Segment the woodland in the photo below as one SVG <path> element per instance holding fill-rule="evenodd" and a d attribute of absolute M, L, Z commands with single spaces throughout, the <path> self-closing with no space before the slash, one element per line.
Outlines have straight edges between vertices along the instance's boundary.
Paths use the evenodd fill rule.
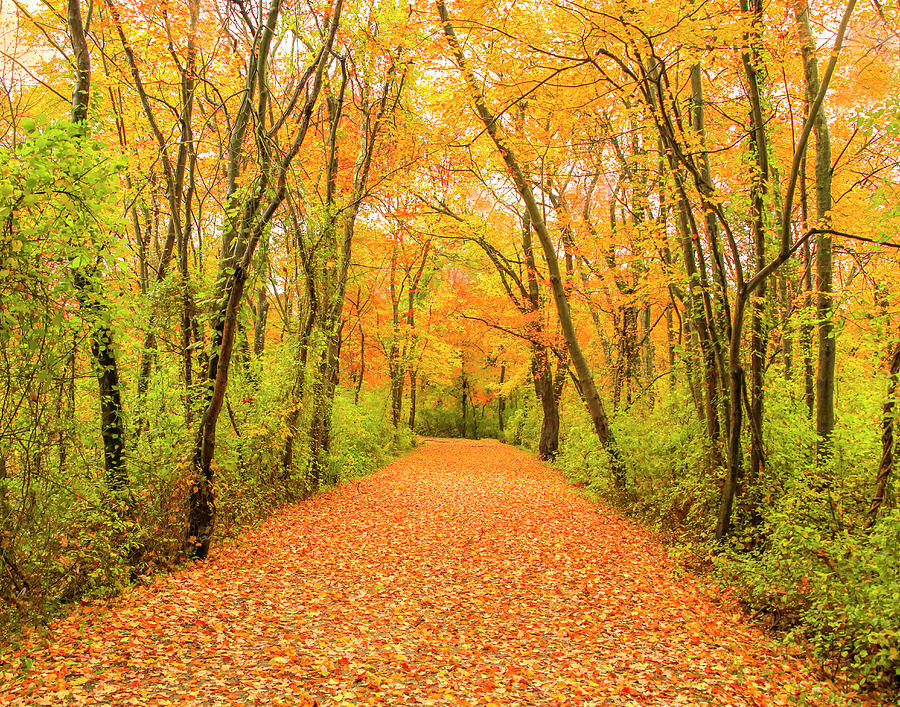
<path fill-rule="evenodd" d="M 368 0 L 1 0 L 0 10 L 0 453 L 0 626 L 23 625 L 82 602 L 113 595 L 149 574 L 215 555 L 217 544 L 282 507 L 373 471 L 423 436 L 493 438 L 530 450 L 588 493 L 666 534 L 672 554 L 727 586 L 751 617 L 802 642 L 829 675 L 845 672 L 862 687 L 896 688 L 900 679 L 900 519 L 894 463 L 900 344 L 900 8 L 894 0 L 596 0 Z"/>

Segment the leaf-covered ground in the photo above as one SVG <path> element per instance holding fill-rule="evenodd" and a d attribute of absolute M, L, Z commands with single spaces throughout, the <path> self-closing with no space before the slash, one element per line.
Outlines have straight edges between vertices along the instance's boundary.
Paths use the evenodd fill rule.
<path fill-rule="evenodd" d="M 770 645 L 763 635 L 710 601 L 700 584 L 680 573 L 644 531 L 609 510 L 593 505 L 569 490 L 555 472 L 517 450 L 497 443 L 434 440 L 374 475 L 288 509 L 236 542 L 215 550 L 210 561 L 128 592 L 109 607 L 89 606 L 53 626 L 52 635 L 4 657 L 0 675 L 0 704 L 191 704 L 588 705 L 752 705 L 857 703 L 840 696 Z M 26 676 L 21 666 L 34 661 Z"/>

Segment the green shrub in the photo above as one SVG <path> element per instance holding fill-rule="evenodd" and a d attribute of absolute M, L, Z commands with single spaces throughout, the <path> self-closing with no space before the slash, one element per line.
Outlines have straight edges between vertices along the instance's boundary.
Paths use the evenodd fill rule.
<path fill-rule="evenodd" d="M 884 679 L 900 680 L 900 511 L 896 511 L 879 521 L 871 533 L 823 532 L 821 523 L 797 522 L 797 516 L 784 512 L 770 516 L 766 529 L 767 545 L 754 553 L 732 552 L 722 555 L 718 560 L 721 571 L 737 588 L 751 610 L 761 614 L 771 614 L 776 625 L 790 627 L 802 634 L 819 659 L 833 666 L 848 665 L 863 682 L 876 683 Z"/>
<path fill-rule="evenodd" d="M 542 419 L 542 411 L 533 394 L 528 394 L 524 400 L 519 400 L 515 409 L 507 412 L 503 441 L 529 450 L 533 452 L 537 451 L 539 442 Z"/>
<path fill-rule="evenodd" d="M 613 485 L 608 456 L 599 443 L 583 405 L 567 411 L 561 437 L 560 453 L 556 462 L 569 478 L 617 505 L 630 500 L 629 511 L 657 526 L 690 528 L 697 537 L 710 530 L 711 511 L 717 500 L 717 476 L 707 471 L 707 453 L 702 430 L 692 415 L 685 418 L 683 411 L 690 402 L 674 394 L 661 401 L 644 417 L 624 415 L 613 418 L 611 424 L 619 450 L 628 471 L 628 492 L 625 498 Z M 670 424 L 673 419 L 682 419 L 682 424 Z"/>
<path fill-rule="evenodd" d="M 364 391 L 358 404 L 353 403 L 353 396 L 348 392 L 339 392 L 335 401 L 333 427 L 333 446 L 327 483 L 336 483 L 342 480 L 355 478 L 375 471 L 389 461 L 395 455 L 412 447 L 414 443 L 414 436 L 404 423 L 398 429 L 394 429 L 388 415 L 386 391 Z"/>
<path fill-rule="evenodd" d="M 460 428 L 461 416 L 459 410 L 447 406 L 439 402 L 429 406 L 420 406 L 416 415 L 416 433 L 424 436 L 443 437 L 459 437 L 461 432 Z"/>

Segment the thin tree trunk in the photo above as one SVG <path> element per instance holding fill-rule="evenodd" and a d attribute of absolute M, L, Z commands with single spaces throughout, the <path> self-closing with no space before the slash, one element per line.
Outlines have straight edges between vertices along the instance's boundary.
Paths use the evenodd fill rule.
<path fill-rule="evenodd" d="M 643 359 L 643 372 L 645 384 L 649 386 L 648 401 L 651 408 L 653 407 L 655 396 L 654 389 L 650 383 L 654 380 L 656 368 L 655 361 L 655 351 L 651 336 L 653 324 L 652 315 L 652 304 L 648 302 L 646 306 L 640 311 L 640 318 L 643 347 L 642 355 Z"/>
<path fill-rule="evenodd" d="M 831 442 L 834 426 L 834 378 L 836 358 L 836 344 L 832 319 L 833 299 L 833 270 L 832 237 L 829 233 L 818 233 L 816 247 L 816 287 L 817 293 L 816 312 L 818 323 L 818 348 L 819 354 L 816 378 L 816 404 L 817 457 L 820 462 L 826 461 L 831 455 Z M 816 206 L 817 228 L 828 229 L 832 204 L 832 173 L 830 137 L 823 104 L 820 104 L 813 117 L 816 152 L 815 170 L 816 178 Z M 794 8 L 800 36 L 808 103 L 812 103 L 820 88 L 819 73 L 815 45 L 809 22 L 809 8 L 807 0 L 795 0 Z"/>
<path fill-rule="evenodd" d="M 700 280 L 693 247 L 693 235 L 688 216 L 689 203 L 682 196 L 678 204 L 679 228 L 681 232 L 682 250 L 686 272 L 688 276 L 687 304 L 685 316 L 689 316 L 692 328 L 697 337 L 703 362 L 704 382 L 703 417 L 710 446 L 709 461 L 710 471 L 720 468 L 725 465 L 722 453 L 721 430 L 719 417 L 720 389 L 719 367 L 716 362 L 716 357 L 708 321 L 696 290 Z"/>
<path fill-rule="evenodd" d="M 742 54 L 751 97 L 751 154 L 755 167 L 751 192 L 751 213 L 753 240 L 757 273 L 766 266 L 766 198 L 769 191 L 770 174 L 767 143 L 764 130 L 765 118 L 762 112 L 762 78 L 758 71 L 763 61 L 760 53 L 763 25 L 762 0 L 742 0 L 742 10 L 753 12 L 753 29 L 748 33 L 746 50 Z M 767 283 L 762 281 L 752 299 L 751 312 L 750 391 L 749 421 L 751 432 L 750 462 L 747 481 L 750 486 L 760 478 L 764 461 L 762 433 L 764 409 L 764 378 L 768 337 L 765 319 L 765 307 L 767 292 Z"/>
<path fill-rule="evenodd" d="M 735 305 L 729 354 L 729 364 L 732 424 L 729 431 L 728 448 L 728 471 L 722 493 L 716 536 L 720 538 L 729 532 L 733 502 L 745 483 L 741 445 L 744 375 L 740 357 L 741 334 L 746 304 L 750 299 L 751 315 L 751 385 L 749 406 L 751 435 L 750 481 L 758 478 L 763 462 L 762 454 L 763 378 L 766 346 L 763 318 L 766 278 L 753 278 L 756 283 L 755 292 L 740 291 Z M 761 91 L 761 80 L 758 69 L 761 64 L 759 46 L 762 40 L 762 0 L 741 0 L 741 11 L 752 14 L 752 26 L 745 34 L 742 61 L 747 82 L 750 107 L 751 141 L 751 155 L 756 168 L 752 177 L 751 194 L 751 225 L 757 274 L 762 273 L 767 265 L 765 243 L 765 200 L 769 178 L 768 145 L 766 138 Z"/>
<path fill-rule="evenodd" d="M 181 333 L 182 374 L 184 389 L 185 423 L 189 426 L 193 424 L 193 402 L 192 398 L 193 370 L 192 339 L 196 325 L 196 308 L 190 286 L 188 255 L 188 247 L 193 232 L 192 204 L 195 182 L 196 154 L 191 146 L 188 186 L 185 198 L 185 225 L 182 236 L 178 244 L 178 264 L 182 290 Z"/>
<path fill-rule="evenodd" d="M 803 366 L 804 396 L 808 417 L 812 420 L 815 412 L 815 377 L 812 355 L 812 339 L 813 327 L 810 321 L 814 307 L 813 300 L 812 271 L 812 255 L 809 241 L 803 243 L 801 258 L 802 271 L 798 283 L 804 294 L 803 305 L 804 314 L 798 336 Z M 799 203 L 803 230 L 809 229 L 809 208 L 807 186 L 807 156 L 805 148 L 799 170 Z M 804 100 L 804 117 L 808 117 L 809 101 Z"/>
<path fill-rule="evenodd" d="M 501 435 L 504 431 L 504 416 L 506 401 L 505 397 L 502 392 L 502 386 L 505 380 L 506 366 L 501 364 L 501 371 L 499 383 L 501 387 L 501 391 L 498 396 L 498 431 Z"/>
<path fill-rule="evenodd" d="M 253 351 L 256 357 L 262 356 L 265 346 L 265 334 L 269 304 L 267 296 L 267 289 L 265 283 L 259 287 L 257 293 L 256 314 L 256 318 L 254 326 L 254 337 Z"/>
<path fill-rule="evenodd" d="M 815 408 L 815 377 L 812 353 L 812 338 L 813 328 L 808 316 L 804 318 L 800 331 L 800 344 L 803 360 L 804 384 L 804 398 L 809 419 L 813 419 Z M 804 310 L 809 315 L 813 310 L 812 269 L 812 254 L 808 240 L 803 246 L 802 253 L 803 272 L 801 280 L 804 292 Z M 804 224 L 808 223 L 808 204 L 806 190 L 806 171 L 805 158 L 802 164 L 801 189 L 801 205 Z"/>
<path fill-rule="evenodd" d="M 359 405 L 359 399 L 365 373 L 365 334 L 361 322 L 359 325 L 360 337 L 360 366 L 359 375 L 356 386 L 354 396 L 354 404 Z M 414 403 L 411 412 L 411 420 L 414 420 L 415 407 L 414 408 Z M 413 389 L 413 399 L 415 394 Z"/>
<path fill-rule="evenodd" d="M 730 337 L 730 309 L 729 298 L 730 288 L 727 281 L 719 238 L 719 228 L 715 212 L 704 202 L 704 221 L 707 240 L 709 245 L 714 281 L 719 290 L 717 298 L 705 297 L 709 319 L 709 335 L 715 362 L 718 367 L 716 379 L 720 389 L 725 387 L 725 371 L 724 348 L 720 337 Z M 691 117 L 694 130 L 700 142 L 701 150 L 697 162 L 701 182 L 711 191 L 715 188 L 710 158 L 707 146 L 707 136 L 702 66 L 698 63 L 691 66 L 691 84 L 692 90 Z M 701 286 L 704 292 L 709 292 L 703 271 L 704 259 L 698 248 L 698 253 L 701 266 Z M 729 422 L 726 404 L 725 409 L 724 423 L 727 429 Z"/>
<path fill-rule="evenodd" d="M 405 368 L 400 351 L 400 321 L 399 304 L 400 294 L 397 288 L 396 276 L 398 251 L 399 245 L 395 242 L 392 247 L 389 274 L 389 288 L 391 300 L 392 323 L 391 338 L 388 360 L 391 394 L 391 420 L 394 428 L 399 429 L 402 409 L 403 388 Z"/>
<path fill-rule="evenodd" d="M 540 460 L 551 460 L 555 458 L 558 452 L 560 423 L 558 399 L 554 392 L 554 381 L 546 347 L 536 343 L 532 343 L 532 353 L 531 364 L 532 376 L 535 392 L 542 409 L 542 417 L 538 451 Z"/>
<path fill-rule="evenodd" d="M 312 342 L 312 335 L 316 320 L 319 314 L 319 307 L 314 278 L 314 273 L 311 264 L 305 260 L 304 267 L 306 274 L 307 304 L 308 311 L 303 328 L 299 334 L 298 353 L 293 385 L 288 395 L 288 403 L 289 409 L 285 422 L 286 431 L 284 448 L 282 454 L 282 478 L 287 481 L 292 473 L 294 458 L 294 443 L 297 435 L 301 401 L 305 392 L 307 369 L 309 362 L 309 353 Z"/>
<path fill-rule="evenodd" d="M 101 416 L 101 435 L 103 443 L 106 480 L 108 487 L 113 490 L 123 489 L 128 483 L 124 454 L 125 450 L 125 418 L 120 389 L 118 364 L 109 314 L 95 292 L 95 286 L 88 275 L 79 268 L 74 268 L 73 277 L 81 308 L 88 313 L 91 324 L 90 344 L 91 358 L 97 379 Z M 91 83 L 91 69 L 90 58 L 79 0 L 67 0 L 67 22 L 76 65 L 76 76 L 72 100 L 72 121 L 81 127 L 82 134 L 86 135 Z"/>
<path fill-rule="evenodd" d="M 880 510 L 884 504 L 889 480 L 893 470 L 893 460 L 896 397 L 900 372 L 900 341 L 893 348 L 889 363 L 889 385 L 882 412 L 882 454 L 875 482 L 875 488 L 868 512 L 865 528 L 869 529 L 874 526 Z"/>
<path fill-rule="evenodd" d="M 410 384 L 409 393 L 409 409 L 408 426 L 411 431 L 415 431 L 417 398 L 417 374 L 415 368 L 410 367 L 408 372 Z"/>
<path fill-rule="evenodd" d="M 782 309 L 782 314 L 781 318 L 782 330 L 781 338 L 782 342 L 782 355 L 785 380 L 790 382 L 793 378 L 794 332 L 792 320 L 793 299 L 791 295 L 791 279 L 787 272 L 779 277 L 780 292 L 780 302 Z"/>
<path fill-rule="evenodd" d="M 339 363 L 344 322 L 342 321 L 335 335 L 329 338 L 327 347 L 322 353 L 317 379 L 316 392 L 313 403 L 313 417 L 310 429 L 310 458 L 307 467 L 307 486 L 310 493 L 317 493 L 326 476 L 330 462 L 328 454 L 331 448 L 332 415 L 335 395 L 340 373 Z"/>
<path fill-rule="evenodd" d="M 467 417 L 468 407 L 467 403 L 468 391 L 468 382 L 465 373 L 463 372 L 461 383 L 461 427 L 459 431 L 462 438 L 467 438 Z"/>
<path fill-rule="evenodd" d="M 538 452 L 541 460 L 553 460 L 557 455 L 559 443 L 559 415 L 558 400 L 553 394 L 553 382 L 548 349 L 544 341 L 543 325 L 540 314 L 541 302 L 532 235 L 531 219 L 527 213 L 523 216 L 522 245 L 525 258 L 525 275 L 527 288 L 522 291 L 528 304 L 527 313 L 531 315 L 530 324 L 531 330 L 531 372 L 536 396 L 541 405 L 542 415 Z"/>
<path fill-rule="evenodd" d="M 411 431 L 415 430 L 416 404 L 416 384 L 417 370 L 412 361 L 416 358 L 415 350 L 418 337 L 415 327 L 415 300 L 418 295 L 421 280 L 428 257 L 431 243 L 426 241 L 419 266 L 413 276 L 407 291 L 407 309 L 406 318 L 408 343 L 406 349 L 404 358 L 406 362 L 410 383 L 410 406 L 408 424 Z"/>

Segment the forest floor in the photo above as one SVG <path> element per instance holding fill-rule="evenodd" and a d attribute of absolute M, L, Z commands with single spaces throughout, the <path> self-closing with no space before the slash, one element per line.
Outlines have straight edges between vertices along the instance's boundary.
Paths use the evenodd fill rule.
<path fill-rule="evenodd" d="M 711 588 L 679 570 L 649 533 L 610 510 L 581 498 L 557 473 L 524 453 L 492 441 L 431 440 L 377 473 L 283 510 L 258 528 L 214 550 L 209 560 L 129 591 L 107 605 L 88 605 L 52 625 L 50 633 L 0 657 L 0 705 L 120 704 L 125 705 L 199 704 L 578 705 L 701 705 L 860 704 L 861 700 L 822 682 L 724 604 L 714 601 Z"/>

